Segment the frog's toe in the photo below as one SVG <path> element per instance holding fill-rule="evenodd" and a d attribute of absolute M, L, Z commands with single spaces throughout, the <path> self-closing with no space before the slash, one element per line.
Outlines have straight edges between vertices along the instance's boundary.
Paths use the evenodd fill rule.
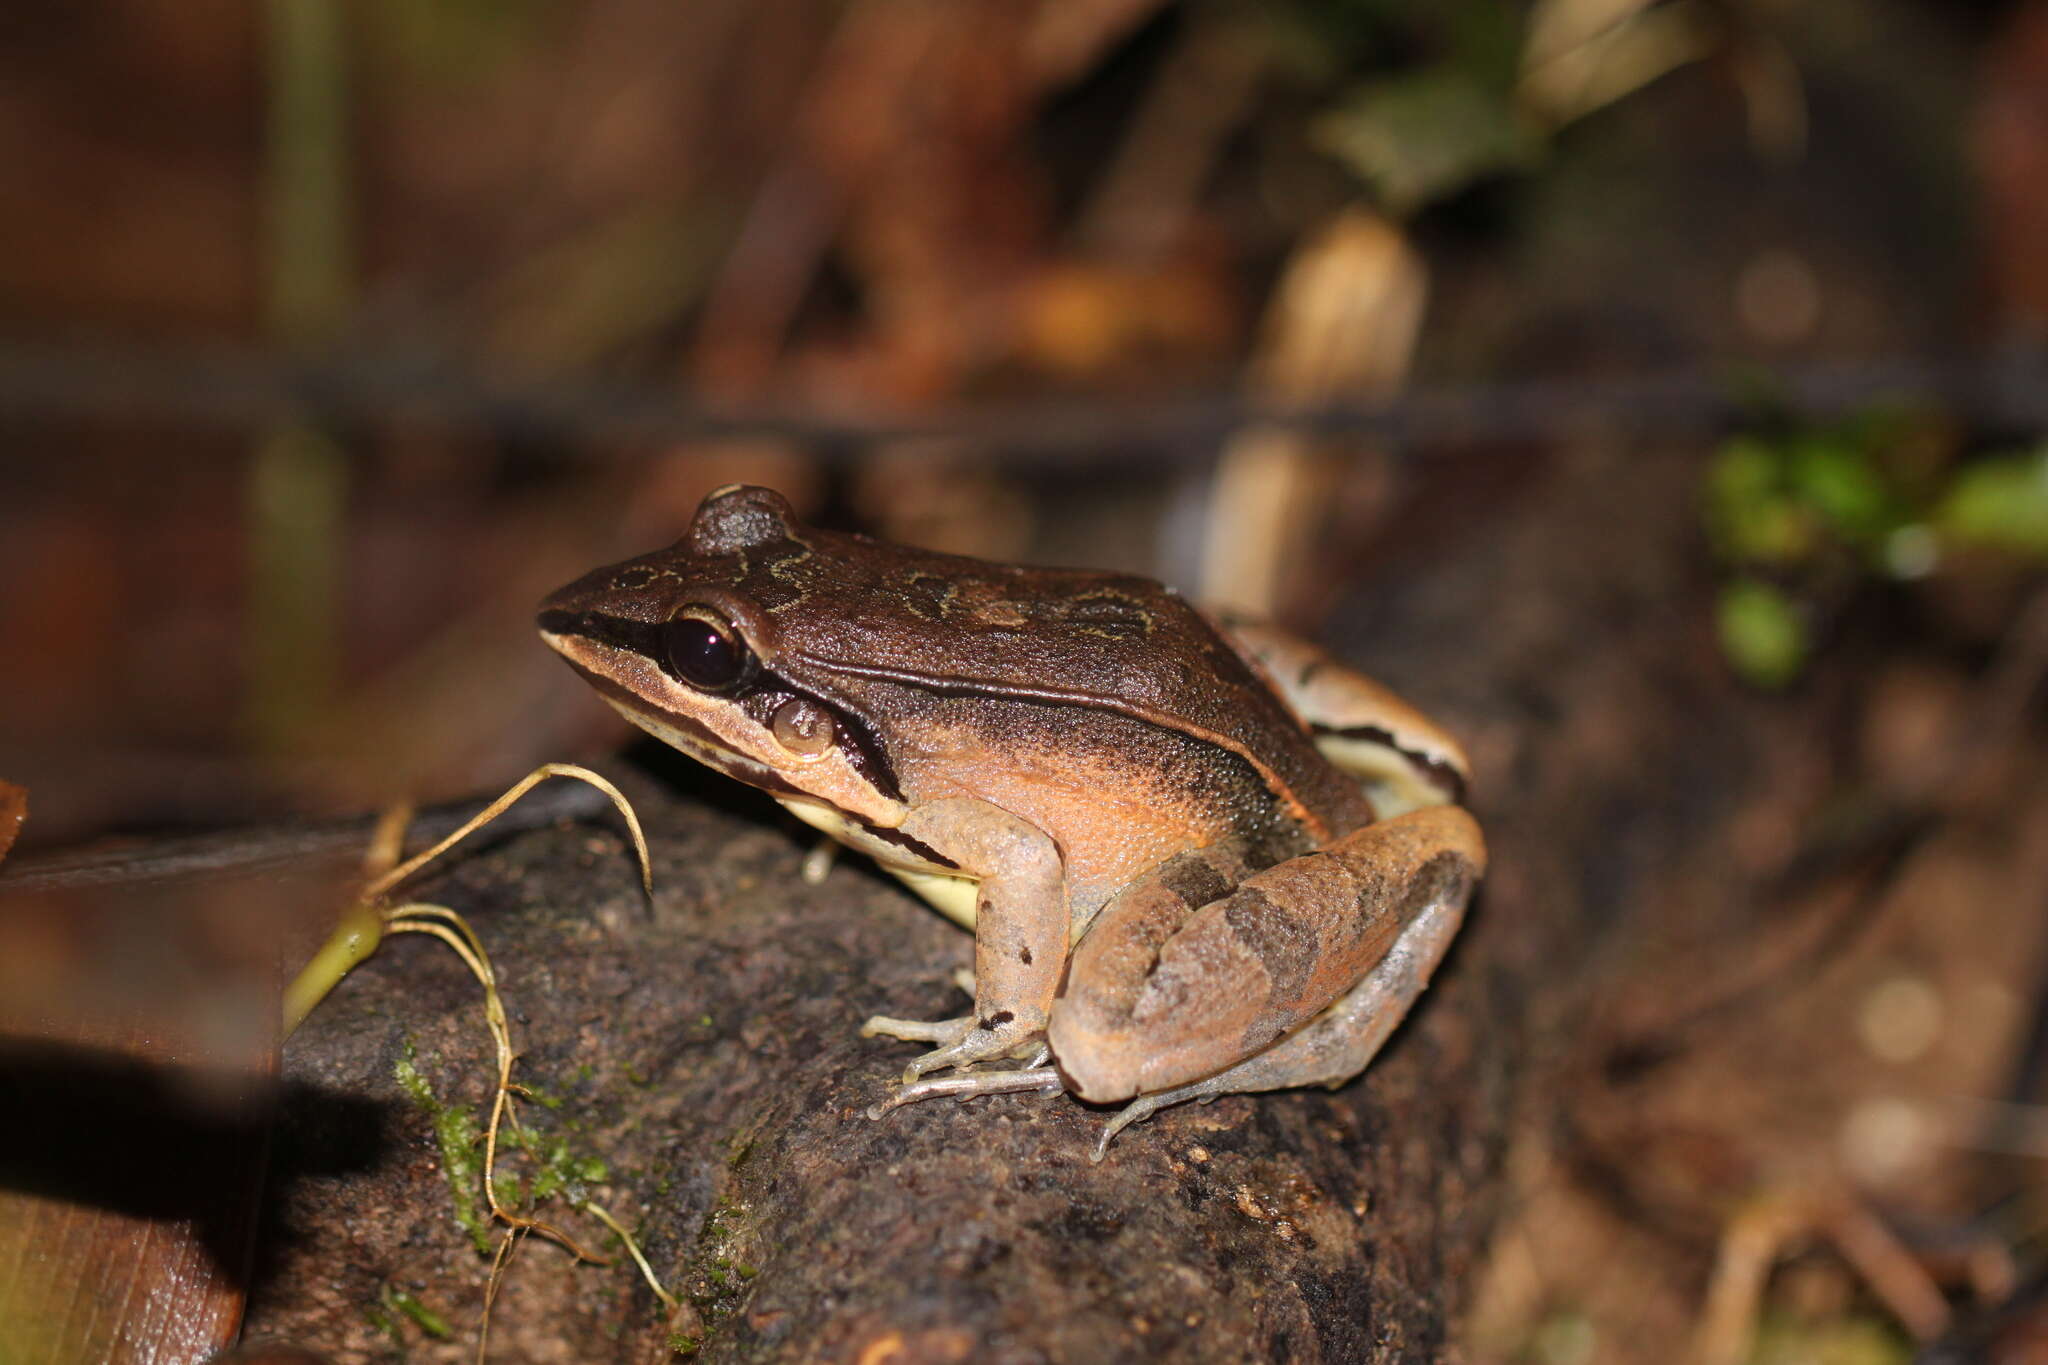
<path fill-rule="evenodd" d="M 1111 1142 L 1119 1132 L 1132 1124 L 1143 1121 L 1159 1110 L 1185 1097 L 1173 1091 L 1160 1094 L 1140 1096 L 1129 1103 L 1106 1123 L 1090 1156 L 1091 1162 L 1099 1164 L 1104 1158 Z"/>
<path fill-rule="evenodd" d="M 948 1097 L 964 1100 L 987 1094 L 1028 1092 L 1057 1093 L 1063 1088 L 1058 1072 L 1050 1066 L 1028 1066 L 1014 1070 L 973 1072 L 925 1080 L 905 1085 L 884 1101 L 869 1108 L 867 1112 L 870 1119 L 878 1119 L 891 1110 L 926 1099 Z"/>
<path fill-rule="evenodd" d="M 981 1062 L 1012 1059 L 1016 1054 L 1033 1052 L 1042 1040 L 1042 1029 L 1012 1018 L 994 1025 L 985 1020 L 967 1020 L 968 1027 L 951 1041 L 913 1060 L 905 1070 L 904 1083 L 909 1084 L 928 1072 L 954 1067 L 965 1068 Z"/>

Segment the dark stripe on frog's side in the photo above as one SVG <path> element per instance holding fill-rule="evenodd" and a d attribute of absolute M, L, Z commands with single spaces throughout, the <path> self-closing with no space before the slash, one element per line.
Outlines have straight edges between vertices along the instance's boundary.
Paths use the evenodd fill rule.
<path fill-rule="evenodd" d="M 1121 697 L 956 675 L 928 674 L 800 654 L 799 659 L 822 670 L 889 682 L 946 698 L 989 698 L 1041 705 L 1085 708 L 1130 718 L 1213 747 L 1237 758 L 1253 771 L 1268 792 L 1290 808 L 1291 815 L 1308 827 L 1319 841 L 1341 831 L 1332 829 L 1320 808 L 1311 805 L 1266 761 L 1246 744 L 1229 735 Z"/>
<path fill-rule="evenodd" d="M 889 800 L 900 803 L 904 799 L 898 777 L 869 725 L 841 704 L 797 685 L 759 663 L 749 684 L 732 698 L 742 704 L 754 697 L 771 698 L 766 714 L 754 717 L 765 726 L 775 707 L 791 697 L 805 699 L 831 714 L 835 724 L 835 739 L 856 771 Z M 576 636 L 653 661 L 664 673 L 685 687 L 690 686 L 670 665 L 662 626 L 601 613 L 552 610 L 540 614 L 539 627 L 547 633 Z M 631 692 L 614 687 L 603 689 L 636 705 L 647 704 Z M 702 726 L 690 721 L 688 729 L 708 736 L 706 742 L 722 748 Z M 664 711 L 663 716 L 672 722 L 686 719 Z M 785 783 L 781 790 L 805 795 Z M 602 680 L 586 674 L 602 687 Z"/>
<path fill-rule="evenodd" d="M 590 640 L 616 650 L 652 659 L 667 671 L 661 625 L 598 613 L 548 609 L 541 612 L 537 619 L 538 629 L 547 634 L 574 636 Z"/>
<path fill-rule="evenodd" d="M 900 683 L 944 695 L 1011 697 L 1121 712 L 1232 752 L 1251 764 L 1291 813 L 1328 839 L 1369 814 L 1358 809 L 1358 791 L 1313 748 L 1307 729 L 1209 621 L 1171 590 L 1150 579 L 1088 571 L 1022 568 L 874 543 L 863 538 L 804 528 L 815 557 L 802 566 L 817 575 L 813 597 L 792 607 L 792 619 L 803 618 L 801 634 L 784 633 L 784 668 L 801 677 L 838 674 Z M 757 572 L 734 585 L 743 596 L 766 588 Z M 932 670 L 935 630 L 943 632 L 943 664 Z"/>
<path fill-rule="evenodd" d="M 1398 754 L 1448 793 L 1451 804 L 1464 804 L 1467 793 L 1465 776 L 1448 763 L 1398 744 L 1388 730 L 1379 726 L 1334 727 L 1322 724 L 1312 724 L 1311 731 L 1317 737 L 1331 737 L 1377 744 Z"/>

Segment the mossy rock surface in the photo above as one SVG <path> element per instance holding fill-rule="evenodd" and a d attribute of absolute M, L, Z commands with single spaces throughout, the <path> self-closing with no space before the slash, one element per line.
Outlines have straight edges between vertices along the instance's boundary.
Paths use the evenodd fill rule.
<path fill-rule="evenodd" d="M 1496 1166 L 1503 1102 L 1499 1059 L 1482 1045 L 1485 991 L 1456 971 L 1365 1080 L 1340 1091 L 1232 1098 L 1168 1111 L 1122 1134 L 1100 1166 L 1088 1158 L 1105 1113 L 1060 1095 L 923 1103 L 872 1121 L 866 1115 L 914 1049 L 857 1034 L 870 1013 L 941 1017 L 966 1008 L 949 975 L 970 960 L 970 938 L 850 856 L 814 887 L 798 876 L 809 837 L 748 791 L 660 764 L 627 780 L 654 849 L 656 897 L 648 907 L 614 821 L 543 828 L 453 861 L 410 893 L 462 912 L 491 951 L 521 1057 L 517 1073 L 546 1099 L 519 1105 L 537 1147 L 562 1157 L 551 1177 L 523 1158 L 505 1160 L 501 1190 L 599 1174 L 583 1188 L 627 1226 L 685 1310 L 671 1317 L 595 1220 L 557 1203 L 543 1213 L 619 1262 L 590 1268 L 537 1239 L 518 1246 L 491 1319 L 492 1359 L 529 1360 L 929 1361 L 1395 1359 L 1434 1356 L 1485 1228 L 1476 1193 Z M 491 1057 L 476 984 L 446 947 L 417 934 L 394 939 L 326 1001 L 292 1043 L 248 1339 L 303 1343 L 345 1360 L 470 1360 L 489 1268 L 458 1215 L 437 1141 L 436 1106 L 486 1113 Z M 417 1303 L 452 1333 L 440 1338 L 392 1302 Z M 400 1084 L 406 1056 L 434 1099 Z"/>

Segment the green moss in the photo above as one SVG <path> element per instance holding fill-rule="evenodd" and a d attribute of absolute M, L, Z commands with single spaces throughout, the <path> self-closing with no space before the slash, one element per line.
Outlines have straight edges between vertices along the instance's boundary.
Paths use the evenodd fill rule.
<path fill-rule="evenodd" d="M 734 1133 L 728 1141 L 729 1150 L 727 1164 L 729 1170 L 737 1171 L 753 1152 L 756 1133 L 751 1129 Z"/>
<path fill-rule="evenodd" d="M 370 1306 L 362 1310 L 363 1319 L 375 1330 L 385 1335 L 397 1346 L 402 1348 L 405 1344 L 403 1333 L 396 1319 L 378 1307 Z"/>
<path fill-rule="evenodd" d="M 523 1082 L 521 1086 L 522 1094 L 552 1111 L 559 1111 L 566 1102 L 563 1097 L 529 1082 Z"/>
<path fill-rule="evenodd" d="M 417 1066 L 415 1044 L 408 1037 L 393 1072 L 400 1086 L 428 1119 L 433 1130 L 458 1224 L 466 1231 L 479 1255 L 490 1255 L 492 1248 L 489 1221 L 480 1200 L 483 1162 L 482 1132 L 473 1111 L 467 1106 L 442 1104 Z"/>
<path fill-rule="evenodd" d="M 413 1295 L 394 1286 L 387 1285 L 380 1295 L 380 1302 L 385 1306 L 395 1310 L 411 1320 L 430 1337 L 439 1340 L 450 1339 L 453 1334 L 447 1322 Z"/>
<path fill-rule="evenodd" d="M 579 1207 L 590 1198 L 591 1187 L 606 1182 L 610 1174 L 608 1165 L 602 1158 L 575 1150 L 567 1137 L 559 1134 L 541 1135 L 524 1126 L 507 1127 L 503 1131 L 536 1166 L 528 1192 L 535 1205 L 557 1197 Z"/>
<path fill-rule="evenodd" d="M 737 1260 L 731 1255 L 743 1210 L 723 1197 L 709 1212 L 701 1230 L 693 1266 L 684 1277 L 684 1294 L 698 1311 L 707 1340 L 723 1320 L 736 1310 L 748 1295 L 751 1281 L 760 1273 L 755 1266 Z"/>

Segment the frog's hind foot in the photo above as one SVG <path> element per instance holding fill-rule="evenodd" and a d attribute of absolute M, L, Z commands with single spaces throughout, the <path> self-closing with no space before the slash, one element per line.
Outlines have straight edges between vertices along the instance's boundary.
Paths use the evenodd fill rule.
<path fill-rule="evenodd" d="M 1106 1122 L 1090 1157 L 1091 1163 L 1100 1164 L 1105 1157 L 1110 1144 L 1117 1134 L 1130 1125 L 1145 1120 L 1160 1109 L 1177 1102 L 1181 1097 L 1178 1092 L 1171 1091 L 1137 1097 Z"/>
<path fill-rule="evenodd" d="M 1057 1093 L 1064 1089 L 1059 1073 L 1049 1065 L 1036 1064 L 1013 1070 L 983 1071 L 923 1080 L 903 1086 L 887 1099 L 869 1108 L 867 1117 L 877 1120 L 892 1110 L 926 1099 L 953 1097 L 964 1101 L 981 1095 L 1024 1092 Z M 1033 1062 L 1042 1062 L 1047 1054 L 1042 1050 Z"/>

